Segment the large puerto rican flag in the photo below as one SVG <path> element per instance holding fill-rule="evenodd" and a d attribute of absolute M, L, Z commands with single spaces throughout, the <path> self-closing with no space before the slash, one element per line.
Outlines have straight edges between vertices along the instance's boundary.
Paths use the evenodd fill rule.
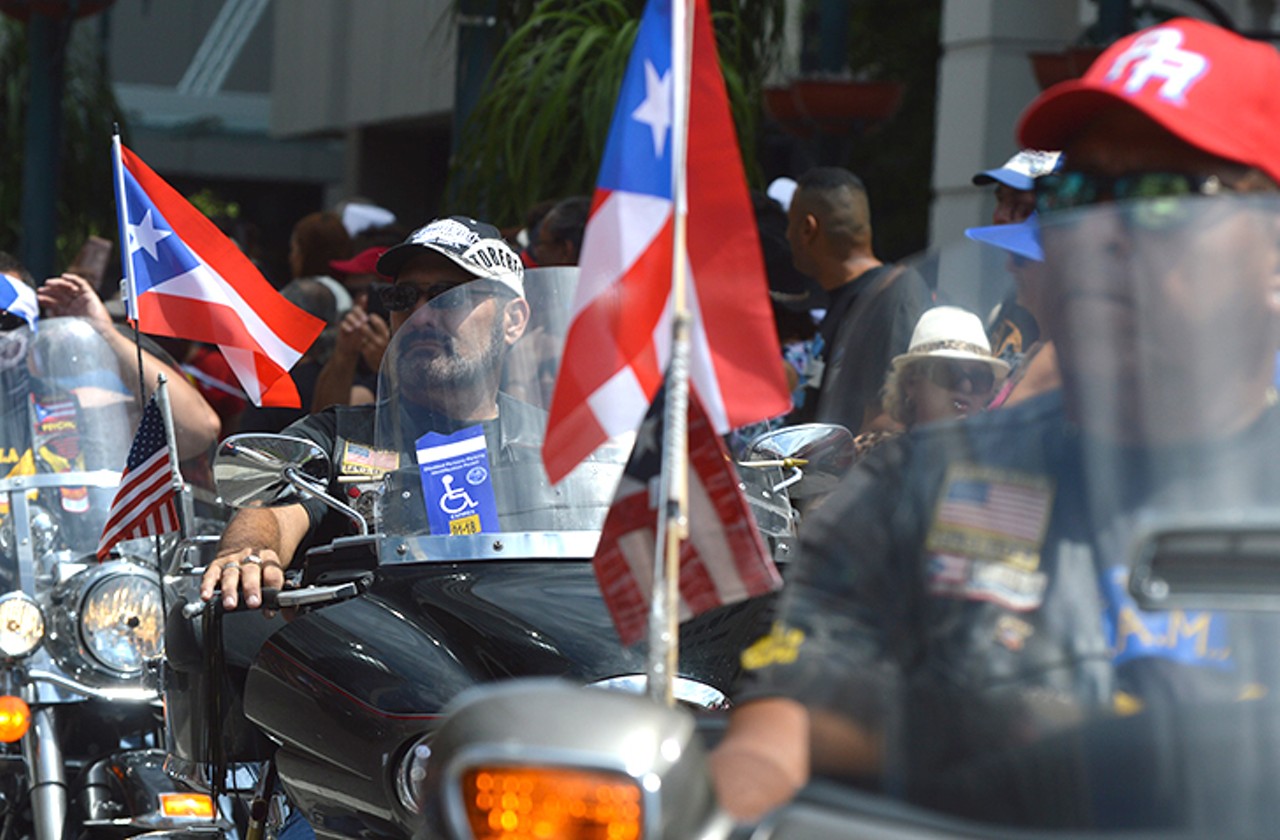
<path fill-rule="evenodd" d="M 299 360 L 322 330 L 324 323 L 284 299 L 231 240 L 118 140 L 114 140 L 118 213 L 126 284 L 127 315 L 145 332 L 217 345 L 254 405 L 300 407 L 300 397 L 287 371 Z"/>
<path fill-rule="evenodd" d="M 674 222 L 671 29 L 671 0 L 649 0 L 620 91 L 581 252 L 579 280 L 560 373 L 552 401 L 543 453 L 548 477 L 557 482 L 607 438 L 637 428 L 661 382 L 670 353 Z M 787 412 L 790 408 L 756 227 L 718 61 L 707 0 L 695 0 L 687 156 L 688 264 L 692 281 L 692 381 L 718 433 Z"/>

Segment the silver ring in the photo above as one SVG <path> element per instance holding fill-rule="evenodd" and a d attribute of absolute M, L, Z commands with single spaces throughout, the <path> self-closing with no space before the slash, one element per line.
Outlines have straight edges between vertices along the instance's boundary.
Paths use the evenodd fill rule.
<path fill-rule="evenodd" d="M 263 562 L 262 558 L 255 554 L 250 554 L 239 561 L 239 565 L 261 565 Z"/>

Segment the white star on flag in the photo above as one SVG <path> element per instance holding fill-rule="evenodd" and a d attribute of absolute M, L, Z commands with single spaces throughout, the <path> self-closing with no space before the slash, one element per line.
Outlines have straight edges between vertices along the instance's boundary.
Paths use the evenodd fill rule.
<path fill-rule="evenodd" d="M 660 77 L 652 63 L 645 60 L 645 100 L 630 114 L 634 119 L 649 126 L 652 132 L 657 157 L 661 158 L 664 152 L 666 136 L 672 122 L 672 80 L 670 70 Z"/>
<path fill-rule="evenodd" d="M 145 250 L 153 260 L 158 259 L 156 244 L 162 240 L 172 235 L 171 231 L 157 229 L 154 225 L 151 211 L 149 208 L 138 225 L 130 225 L 128 229 L 130 256 L 140 250 Z"/>

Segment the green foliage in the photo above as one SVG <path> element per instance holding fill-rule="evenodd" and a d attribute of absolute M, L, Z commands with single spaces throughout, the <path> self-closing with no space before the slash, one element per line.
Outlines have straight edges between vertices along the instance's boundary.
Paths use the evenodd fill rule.
<path fill-rule="evenodd" d="M 452 162 L 450 192 L 461 210 L 480 212 L 499 225 L 519 224 L 528 208 L 542 199 L 592 193 L 618 91 L 643 10 L 643 0 L 509 0 L 499 12 L 499 21 L 511 31 L 494 63 L 484 93 L 463 132 Z M 713 3 L 713 16 L 728 93 L 749 173 L 754 171 L 754 140 L 759 111 L 759 91 L 762 74 L 772 61 L 781 27 L 783 0 L 724 0 Z"/>
<path fill-rule="evenodd" d="M 860 2 L 853 5 L 850 26 L 850 66 L 859 77 L 902 81 L 905 85 L 904 99 L 898 113 L 885 125 L 863 137 L 854 138 L 849 156 L 843 163 L 865 181 L 872 204 L 877 252 L 886 259 L 899 259 L 924 249 L 928 242 L 938 63 L 940 56 L 941 0 L 896 0 L 892 2 Z"/>
<path fill-rule="evenodd" d="M 123 123 L 122 115 L 110 86 L 105 66 L 90 20 L 75 27 L 66 52 L 65 87 L 62 105 L 61 165 L 56 244 L 58 265 L 67 265 L 87 236 L 96 235 L 115 240 L 118 236 L 112 180 L 110 141 L 113 123 Z M 29 79 L 25 25 L 0 15 L 0 179 L 0 249 L 16 254 L 21 236 L 22 175 Z"/>
<path fill-rule="evenodd" d="M 235 220 L 239 218 L 241 213 L 240 205 L 236 201 L 224 199 L 211 189 L 205 188 L 187 196 L 190 203 L 198 209 L 206 218 Z"/>

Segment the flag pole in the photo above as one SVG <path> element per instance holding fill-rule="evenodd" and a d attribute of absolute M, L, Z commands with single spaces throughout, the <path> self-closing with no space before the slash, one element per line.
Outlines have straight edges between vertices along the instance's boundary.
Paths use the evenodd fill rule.
<path fill-rule="evenodd" d="M 126 309 L 126 317 L 136 324 L 137 318 L 135 301 L 136 297 L 136 279 L 128 235 L 128 205 L 122 155 L 122 145 L 117 125 L 113 128 L 112 145 L 119 232 L 124 271 L 122 293 Z"/>
<path fill-rule="evenodd" d="M 169 457 L 171 483 L 175 493 L 180 539 L 185 539 L 190 536 L 193 511 L 187 486 L 181 475 L 173 421 L 167 390 L 167 377 L 163 372 L 157 375 L 156 399 L 163 420 Z"/>
<path fill-rule="evenodd" d="M 687 159 L 693 17 L 686 0 L 672 0 L 672 167 L 671 178 L 673 202 L 672 319 L 672 347 L 666 382 L 665 429 L 660 485 L 660 497 L 650 618 L 647 684 L 650 697 L 668 706 L 674 703 L 673 687 L 678 668 L 679 642 L 679 564 L 681 545 L 688 535 L 688 498 L 687 419 L 690 343 L 690 315 L 688 307 L 687 202 Z"/>

